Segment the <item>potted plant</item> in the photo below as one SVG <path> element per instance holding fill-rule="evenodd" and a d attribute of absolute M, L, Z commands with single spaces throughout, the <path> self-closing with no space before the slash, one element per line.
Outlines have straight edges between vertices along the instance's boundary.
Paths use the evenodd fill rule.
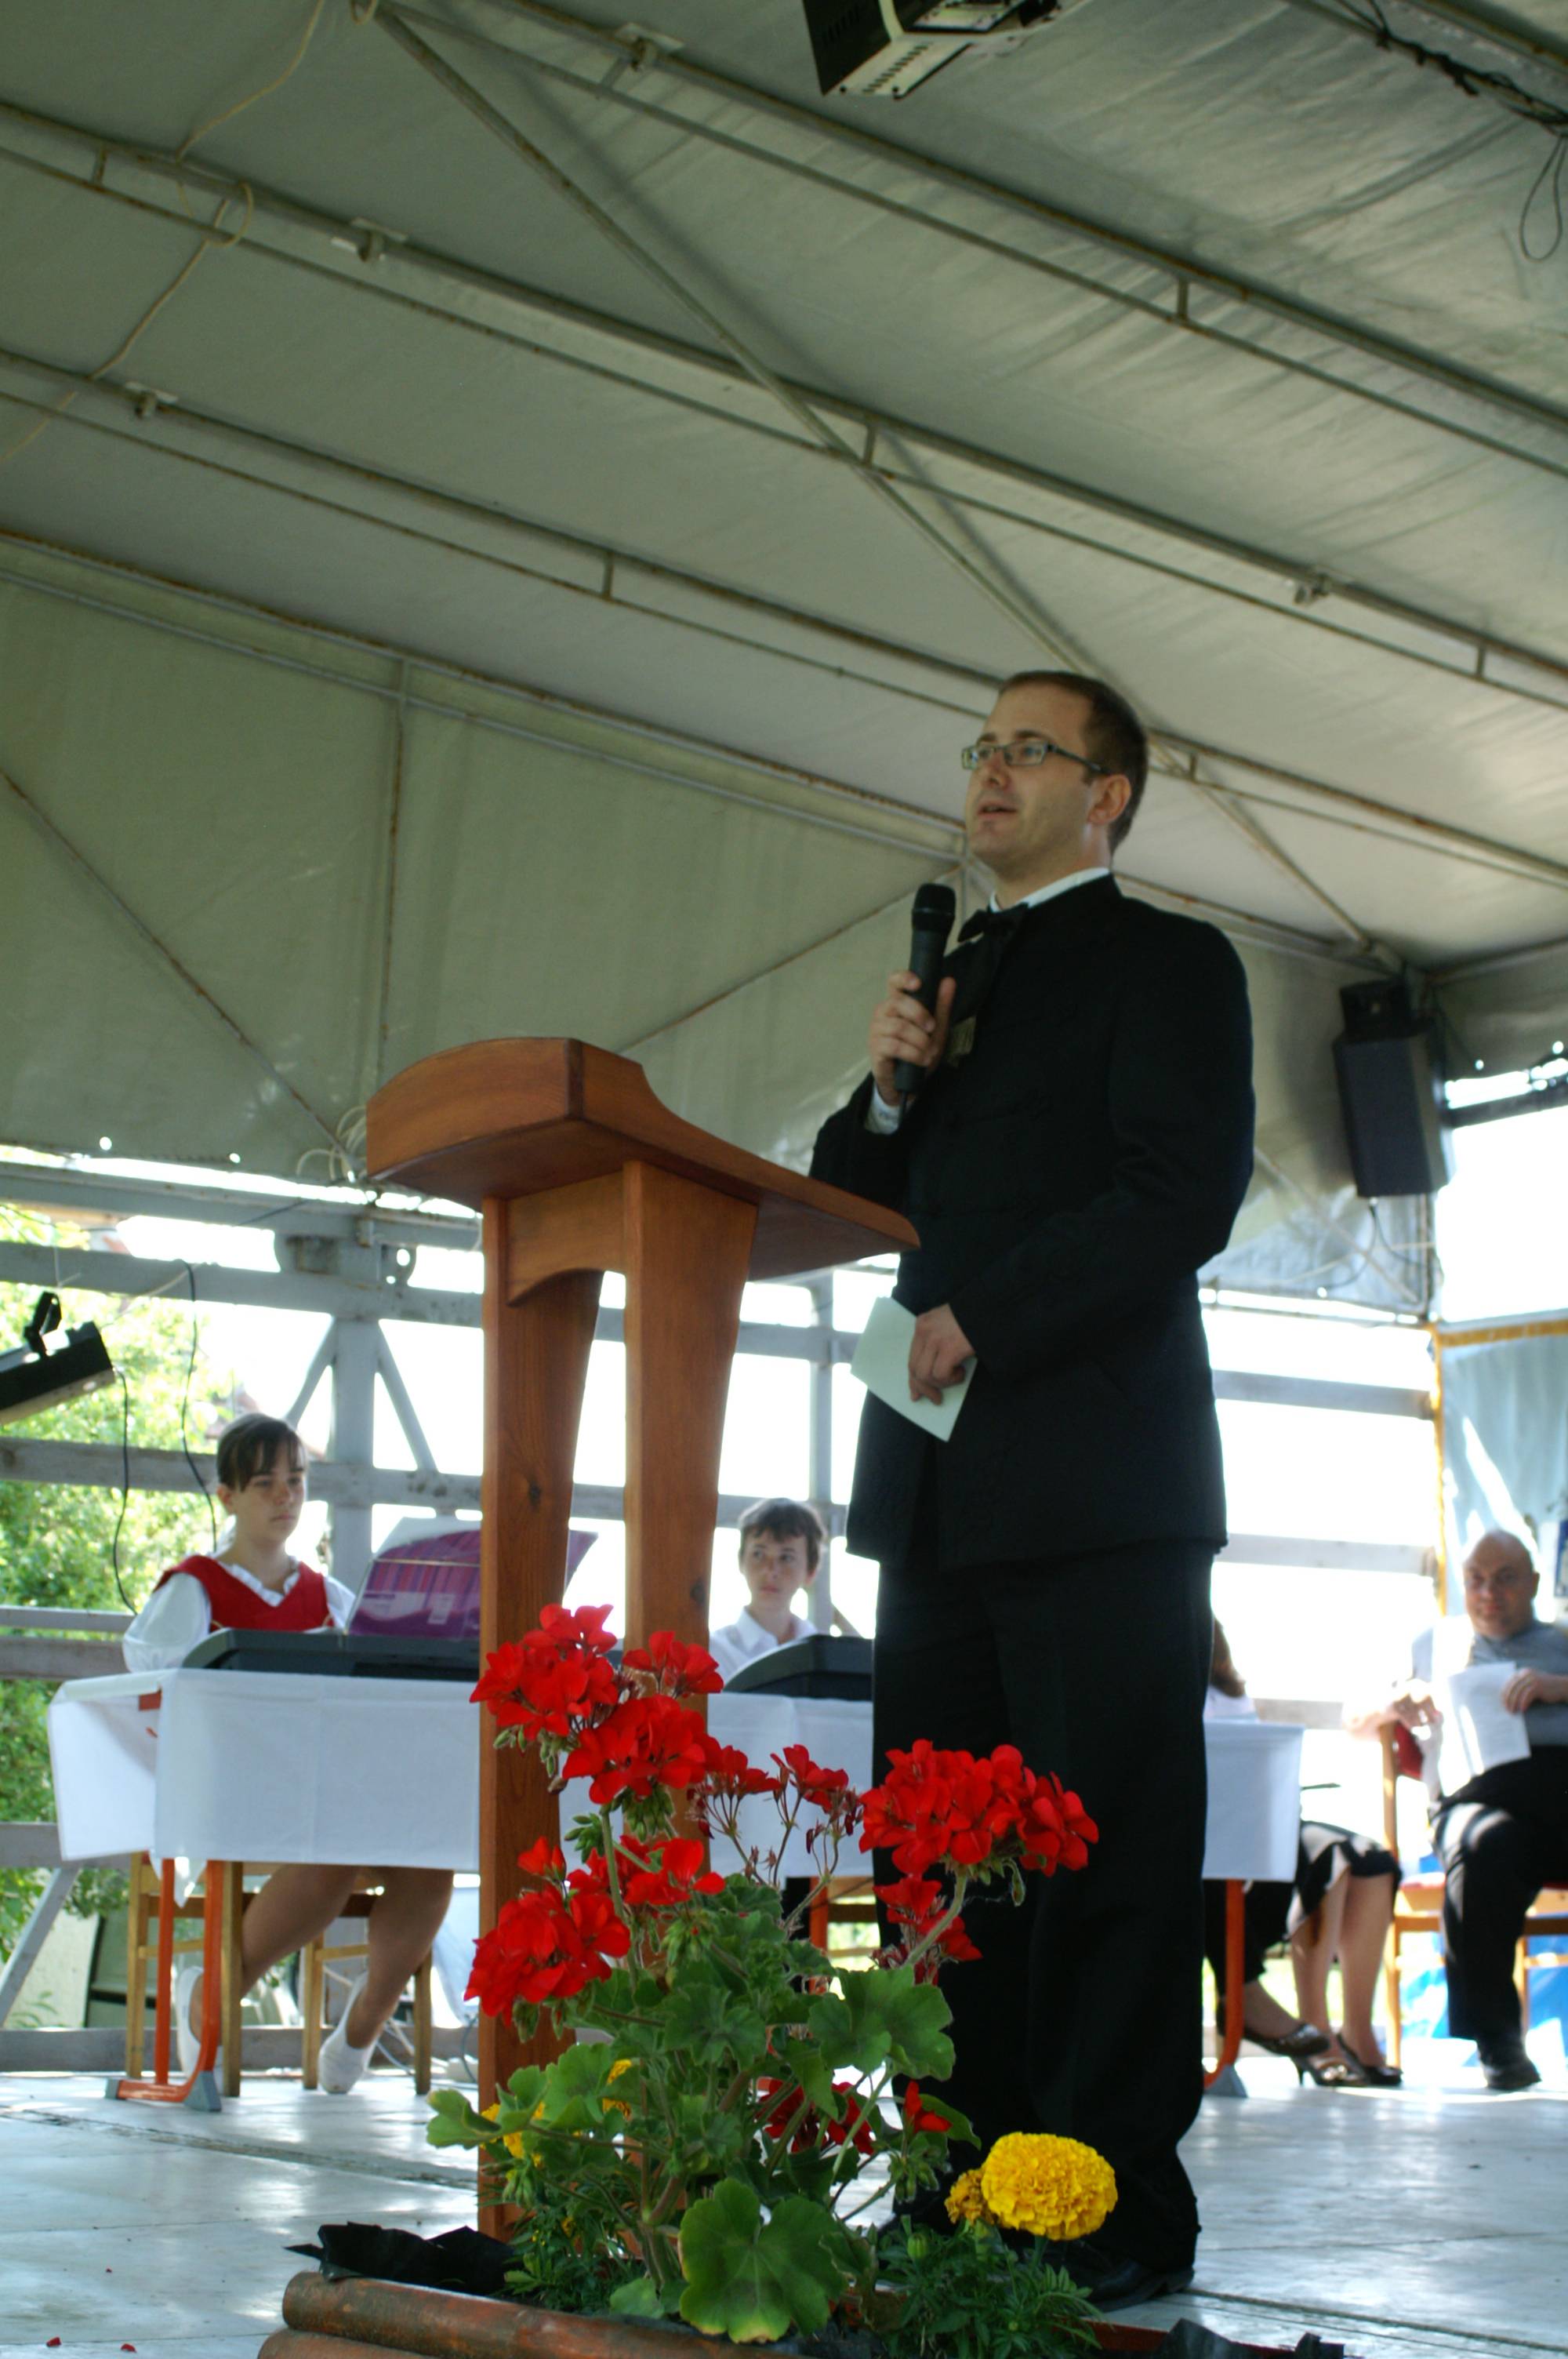
<path fill-rule="evenodd" d="M 518 2212 L 511 2284 L 522 2298 L 555 2310 L 670 2319 L 741 2343 L 821 2332 L 835 2317 L 873 2326 L 896 2352 L 983 2350 L 985 2333 L 953 2334 L 953 2307 L 1027 2310 L 1035 2354 L 1088 2340 L 1085 2300 L 1042 2256 L 1046 2241 L 1092 2233 L 1116 2200 L 1112 2173 L 1098 2155 L 1067 2138 L 1004 2137 L 948 2195 L 956 2234 L 905 2225 L 871 2232 L 865 2216 L 888 2187 L 903 2206 L 932 2208 L 968 2123 L 933 2092 L 954 2060 L 938 1972 L 976 1955 L 961 1913 L 973 1886 L 1004 1878 L 1021 1899 L 1024 1874 L 1081 1867 L 1097 1833 L 1077 1799 L 1005 1746 L 981 1759 L 917 1745 L 864 1797 L 792 1745 L 765 1771 L 711 1739 L 693 1701 L 721 1685 L 711 1657 L 663 1633 L 613 1663 L 605 1608 L 553 1608 L 522 1643 L 491 1656 L 475 1692 L 499 1722 L 498 1744 L 535 1747 L 555 1786 L 586 1777 L 593 1811 L 570 1831 L 579 1865 L 542 1841 L 519 1861 L 525 1885 L 477 1946 L 470 1990 L 486 2011 L 572 2036 L 556 2062 L 518 2071 L 485 2116 L 453 2090 L 435 2097 L 431 2140 L 479 2147 L 489 2183 Z M 889 1851 L 901 1875 L 881 1892 L 898 1937 L 872 1968 L 831 1981 L 829 1961 L 800 1938 L 809 1902 L 785 1917 L 776 1880 L 786 1841 L 802 1825 L 821 1888 L 850 1838 Z M 742 1839 L 741 1805 L 761 1794 L 777 1809 L 778 1839 L 765 1853 Z M 742 1871 L 723 1876 L 707 1866 L 706 1835 L 727 1837 Z"/>

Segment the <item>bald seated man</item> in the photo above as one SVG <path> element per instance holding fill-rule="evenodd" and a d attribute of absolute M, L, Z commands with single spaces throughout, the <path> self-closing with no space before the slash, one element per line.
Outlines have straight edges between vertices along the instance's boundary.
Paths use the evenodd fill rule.
<path fill-rule="evenodd" d="M 1506 1709 L 1523 1715 L 1531 1750 L 1528 1758 L 1487 1770 L 1454 1793 L 1437 1793 L 1432 1817 L 1433 1842 L 1445 1871 L 1444 1928 L 1451 2032 L 1476 2041 L 1487 2086 L 1498 2090 L 1526 2089 L 1541 2078 L 1525 2049 L 1512 1963 L 1527 1910 L 1542 1886 L 1568 1886 L 1568 1633 L 1535 1614 L 1539 1575 L 1527 1549 L 1516 1536 L 1494 1529 L 1478 1539 L 1463 1564 L 1465 1600 L 1470 1628 L 1469 1645 L 1444 1667 L 1509 1662 L 1516 1667 L 1502 1693 Z M 1434 1631 L 1420 1635 L 1412 1649 L 1412 1677 L 1386 1704 L 1352 1724 L 1362 1733 L 1397 1722 L 1418 1734 L 1433 1729 L 1441 1717 L 1433 1692 Z"/>

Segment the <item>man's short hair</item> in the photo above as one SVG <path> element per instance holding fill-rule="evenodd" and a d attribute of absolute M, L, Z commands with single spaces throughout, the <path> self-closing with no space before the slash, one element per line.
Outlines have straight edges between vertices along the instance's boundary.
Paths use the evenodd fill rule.
<path fill-rule="evenodd" d="M 806 1543 L 808 1571 L 816 1571 L 826 1536 L 822 1521 L 816 1509 L 807 1503 L 782 1497 L 762 1499 L 745 1510 L 739 1521 L 740 1554 L 742 1559 L 749 1538 L 761 1531 L 777 1539 L 800 1538 Z"/>
<path fill-rule="evenodd" d="M 1001 683 L 997 695 L 1022 687 L 1051 687 L 1069 691 L 1082 698 L 1090 708 L 1085 726 L 1086 748 L 1091 759 L 1111 774 L 1126 776 L 1131 788 L 1128 803 L 1108 832 L 1108 845 L 1113 854 L 1128 834 L 1141 801 L 1149 766 L 1148 737 L 1141 722 L 1125 698 L 1105 681 L 1066 671 L 1030 670 L 1011 675 Z"/>

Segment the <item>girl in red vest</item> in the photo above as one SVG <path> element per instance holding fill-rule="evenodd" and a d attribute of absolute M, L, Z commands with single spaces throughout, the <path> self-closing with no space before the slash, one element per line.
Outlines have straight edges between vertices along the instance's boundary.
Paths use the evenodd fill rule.
<path fill-rule="evenodd" d="M 347 1588 L 291 1556 L 287 1545 L 300 1519 L 306 1495 L 305 1457 L 299 1436 L 284 1421 L 253 1413 L 238 1419 L 219 1437 L 216 1492 L 232 1522 L 221 1555 L 193 1554 L 165 1572 L 124 1638 L 127 1668 L 140 1671 L 173 1668 L 215 1627 L 301 1631 L 345 1625 L 353 1601 Z M 383 1888 L 368 1919 L 367 1964 L 319 2053 L 319 2086 L 337 2094 L 351 2090 L 369 2063 L 377 2039 L 410 1975 L 427 1953 L 449 1905 L 453 1876 L 446 1870 L 397 1867 L 376 1871 Z M 242 1921 L 242 1988 L 248 1991 L 276 1962 L 298 1951 L 339 1917 L 360 1872 L 359 1867 L 310 1864 L 280 1867 L 249 1903 Z M 201 1969 L 188 1964 L 177 1984 L 177 2023 L 184 2069 L 193 2064 L 202 2019 Z"/>

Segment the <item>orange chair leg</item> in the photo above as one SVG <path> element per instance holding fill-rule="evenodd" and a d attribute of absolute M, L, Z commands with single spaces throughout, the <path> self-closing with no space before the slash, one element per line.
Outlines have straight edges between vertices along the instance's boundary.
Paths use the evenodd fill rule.
<path fill-rule="evenodd" d="M 1235 2062 L 1243 2039 L 1245 1942 L 1244 1883 L 1237 1878 L 1227 1881 L 1226 1948 L 1227 1976 L 1222 2045 L 1213 2069 L 1205 2075 L 1204 2087 L 1210 2088 Z"/>

